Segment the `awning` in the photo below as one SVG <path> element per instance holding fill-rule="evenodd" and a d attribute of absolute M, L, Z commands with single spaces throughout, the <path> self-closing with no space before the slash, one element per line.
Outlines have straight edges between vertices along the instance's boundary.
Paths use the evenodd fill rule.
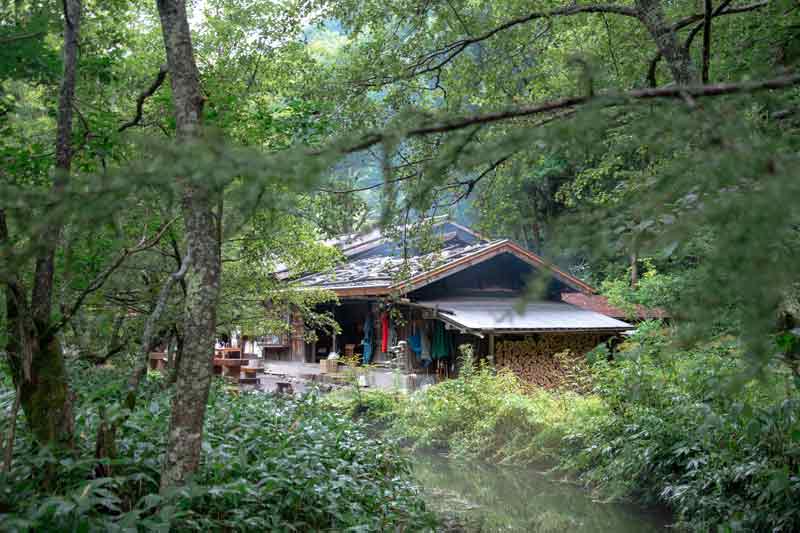
<path fill-rule="evenodd" d="M 417 302 L 418 306 L 437 311 L 439 319 L 458 329 L 501 333 L 552 332 L 604 332 L 615 333 L 633 329 L 631 325 L 605 315 L 560 302 L 534 302 L 524 303 L 514 298 L 452 298 L 440 300 Z"/>

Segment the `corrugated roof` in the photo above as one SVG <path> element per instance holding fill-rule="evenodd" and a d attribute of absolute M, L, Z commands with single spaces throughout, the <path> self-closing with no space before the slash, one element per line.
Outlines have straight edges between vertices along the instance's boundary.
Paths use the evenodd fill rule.
<path fill-rule="evenodd" d="M 609 316 L 619 318 L 626 318 L 626 313 L 622 310 L 611 305 L 606 297 L 594 294 L 590 295 L 579 293 L 565 293 L 560 294 L 562 301 L 582 308 L 590 310 Z M 654 318 L 663 319 L 668 317 L 668 313 L 664 309 L 658 308 L 648 308 L 641 305 L 636 305 L 636 318 L 641 320 Z"/>
<path fill-rule="evenodd" d="M 530 332 L 559 331 L 600 331 L 617 332 L 633 329 L 631 325 L 619 320 L 598 313 L 561 302 L 534 302 L 524 303 L 515 298 L 453 298 L 440 300 L 417 302 L 418 305 L 438 310 L 440 318 L 458 328 L 481 331 L 507 331 Z"/>

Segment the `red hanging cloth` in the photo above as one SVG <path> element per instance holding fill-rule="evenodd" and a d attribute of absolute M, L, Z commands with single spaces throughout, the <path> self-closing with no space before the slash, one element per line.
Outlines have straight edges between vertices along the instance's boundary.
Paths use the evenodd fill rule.
<path fill-rule="evenodd" d="M 388 349 L 389 320 L 388 313 L 383 313 L 381 316 L 381 352 L 387 353 Z"/>

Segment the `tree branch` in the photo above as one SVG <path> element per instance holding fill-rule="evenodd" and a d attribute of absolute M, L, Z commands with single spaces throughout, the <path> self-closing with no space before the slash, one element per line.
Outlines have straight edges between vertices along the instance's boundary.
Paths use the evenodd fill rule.
<path fill-rule="evenodd" d="M 770 0 L 764 0 L 748 5 L 728 8 L 724 12 L 721 10 L 731 2 L 724 2 L 714 10 L 712 17 L 742 13 L 756 10 L 767 6 L 770 4 Z M 674 23 L 672 26 L 673 32 L 684 28 L 694 23 L 705 19 L 705 13 L 696 13 L 680 20 Z"/>
<path fill-rule="evenodd" d="M 169 276 L 162 286 L 154 309 L 147 318 L 142 335 L 138 360 L 136 368 L 129 378 L 125 398 L 125 405 L 130 411 L 135 407 L 136 395 L 141 379 L 146 372 L 149 362 L 149 355 L 154 343 L 153 338 L 155 326 L 163 313 L 173 286 L 179 281 L 183 279 L 191 262 L 191 246 L 184 257 L 179 270 Z"/>
<path fill-rule="evenodd" d="M 719 16 L 744 12 L 764 7 L 768 2 L 754 4 L 740 8 L 733 8 L 730 10 L 725 10 L 734 0 L 725 0 L 713 10 L 711 17 L 712 19 Z M 650 61 L 647 78 L 650 87 L 657 87 L 656 72 L 657 66 L 662 58 L 660 49 Z M 704 26 L 704 24 L 698 24 L 691 31 L 684 45 L 687 50 L 691 47 L 691 43 L 695 37 Z M 693 22 L 700 19 L 692 19 L 691 22 L 685 23 L 689 18 L 677 23 L 673 26 L 673 30 L 677 31 L 686 27 Z"/>
<path fill-rule="evenodd" d="M 635 8 L 619 5 L 591 4 L 588 5 L 572 5 L 548 11 L 536 12 L 510 20 L 475 37 L 469 37 L 455 41 L 441 48 L 420 56 L 408 69 L 411 76 L 415 76 L 439 70 L 471 45 L 487 40 L 499 33 L 519 25 L 535 20 L 559 16 L 570 16 L 585 13 L 609 13 L 632 17 L 638 17 Z"/>
<path fill-rule="evenodd" d="M 684 47 L 689 50 L 693 41 L 696 36 L 705 25 L 705 21 L 702 23 L 697 25 L 692 29 L 685 42 Z M 728 10 L 723 13 L 723 10 L 734 0 L 725 0 L 713 11 L 711 19 L 722 14 L 727 14 Z"/>
<path fill-rule="evenodd" d="M 157 244 L 169 228 L 176 220 L 177 220 L 177 216 L 162 226 L 150 240 L 143 239 L 132 249 L 125 248 L 116 259 L 94 278 L 90 284 L 81 292 L 73 303 L 64 314 L 60 321 L 53 326 L 48 331 L 48 338 L 55 334 L 67 324 L 73 318 L 84 302 L 85 298 L 102 287 L 105 282 L 123 263 L 130 256 L 151 248 Z"/>
<path fill-rule="evenodd" d="M 0 207 L 0 271 L 1 275 L 0 280 L 5 283 L 9 292 L 7 298 L 11 301 L 15 302 L 15 307 L 26 309 L 29 307 L 26 294 L 26 289 L 15 273 L 6 263 L 7 259 L 6 255 L 11 255 L 10 250 L 11 246 L 10 235 L 5 210 Z M 7 252 L 2 248 L 8 248 L 10 252 Z"/>
<path fill-rule="evenodd" d="M 153 95 L 163 83 L 168 72 L 168 68 L 166 64 L 163 64 L 160 68 L 154 80 L 148 88 L 142 92 L 140 94 L 137 98 L 135 116 L 129 121 L 120 126 L 117 131 L 122 132 L 129 128 L 140 124 L 143 113 L 143 107 L 145 100 Z"/>
<path fill-rule="evenodd" d="M 512 157 L 513 154 L 509 154 L 491 163 L 487 169 L 486 169 L 475 178 L 459 183 L 459 185 L 466 185 L 467 189 L 456 198 L 456 202 L 460 201 L 468 197 L 472 192 L 477 184 L 490 173 L 498 168 L 502 164 Z"/>
<path fill-rule="evenodd" d="M 180 248 L 173 232 L 170 232 L 170 243 L 173 250 L 173 256 L 179 268 L 183 263 L 181 255 Z M 187 291 L 185 282 L 182 277 L 179 281 L 182 289 L 183 294 L 186 295 Z"/>
<path fill-rule="evenodd" d="M 639 89 L 617 94 L 609 93 L 604 95 L 567 97 L 529 106 L 514 107 L 505 110 L 465 116 L 437 122 L 409 129 L 404 132 L 405 137 L 415 137 L 455 131 L 481 124 L 489 124 L 517 118 L 521 118 L 574 107 L 592 102 L 601 102 L 602 107 L 611 107 L 621 105 L 631 100 L 684 99 L 688 97 L 699 98 L 754 92 L 765 90 L 786 88 L 800 84 L 800 74 L 791 75 L 767 80 L 692 86 L 653 88 Z M 351 153 L 363 150 L 383 141 L 385 134 L 378 132 L 369 134 L 351 146 L 342 148 L 343 153 Z M 547 118 L 543 123 L 550 122 Z M 538 122 L 535 126 L 543 124 Z"/>
<path fill-rule="evenodd" d="M 45 35 L 45 31 L 37 31 L 39 32 L 34 32 L 3 37 L 0 37 L 0 44 L 7 44 L 15 42 L 21 40 L 37 38 Z"/>
<path fill-rule="evenodd" d="M 348 189 L 338 189 L 318 188 L 316 191 L 331 194 L 343 195 L 370 190 L 385 186 L 388 183 L 395 183 L 404 181 L 410 179 L 419 175 L 419 173 L 413 173 L 393 178 L 370 185 Z"/>

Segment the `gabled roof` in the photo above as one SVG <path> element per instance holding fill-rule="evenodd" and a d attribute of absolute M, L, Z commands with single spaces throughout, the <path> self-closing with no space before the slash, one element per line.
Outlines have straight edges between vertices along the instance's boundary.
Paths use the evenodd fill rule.
<path fill-rule="evenodd" d="M 421 272 L 407 280 L 396 284 L 393 290 L 401 290 L 406 292 L 417 289 L 464 269 L 505 253 L 511 254 L 534 267 L 548 272 L 561 281 L 575 289 L 589 293 L 596 293 L 595 289 L 574 276 L 556 267 L 537 255 L 526 250 L 509 240 L 500 240 L 490 242 L 466 256 L 455 259 L 429 271 Z"/>
<path fill-rule="evenodd" d="M 452 246 L 446 246 L 436 252 L 407 258 L 388 256 L 369 257 L 348 261 L 330 271 L 308 275 L 299 279 L 298 283 L 302 286 L 321 288 L 332 290 L 341 296 L 370 295 L 382 295 L 391 293 L 398 280 L 413 278 L 440 265 L 451 263 L 474 254 L 487 247 L 491 243 L 481 243 L 472 245 L 457 244 Z"/>
<path fill-rule="evenodd" d="M 323 244 L 336 248 L 347 259 L 369 254 L 387 243 L 391 243 L 393 239 L 380 228 L 373 228 L 367 231 L 342 235 L 322 242 Z M 489 242 L 486 238 L 470 228 L 449 220 L 446 215 L 428 218 L 427 222 L 436 230 L 447 229 L 456 231 L 452 234 L 442 234 L 446 241 L 457 238 L 456 232 L 461 232 L 467 236 L 467 240 L 473 240 L 477 242 Z M 273 274 L 282 281 L 292 276 L 286 265 L 281 263 L 277 265 Z M 413 230 L 414 224 L 409 224 L 404 227 Z"/>
<path fill-rule="evenodd" d="M 468 245 L 458 244 L 445 247 L 439 251 L 419 256 L 410 257 L 405 260 L 401 257 L 374 257 L 352 260 L 341 265 L 332 271 L 310 275 L 299 279 L 298 283 L 302 286 L 328 289 L 343 297 L 352 296 L 376 296 L 399 292 L 411 292 L 465 269 L 506 253 L 510 254 L 538 269 L 548 272 L 567 285 L 579 291 L 589 294 L 596 292 L 594 288 L 508 240 L 499 240 Z"/>

